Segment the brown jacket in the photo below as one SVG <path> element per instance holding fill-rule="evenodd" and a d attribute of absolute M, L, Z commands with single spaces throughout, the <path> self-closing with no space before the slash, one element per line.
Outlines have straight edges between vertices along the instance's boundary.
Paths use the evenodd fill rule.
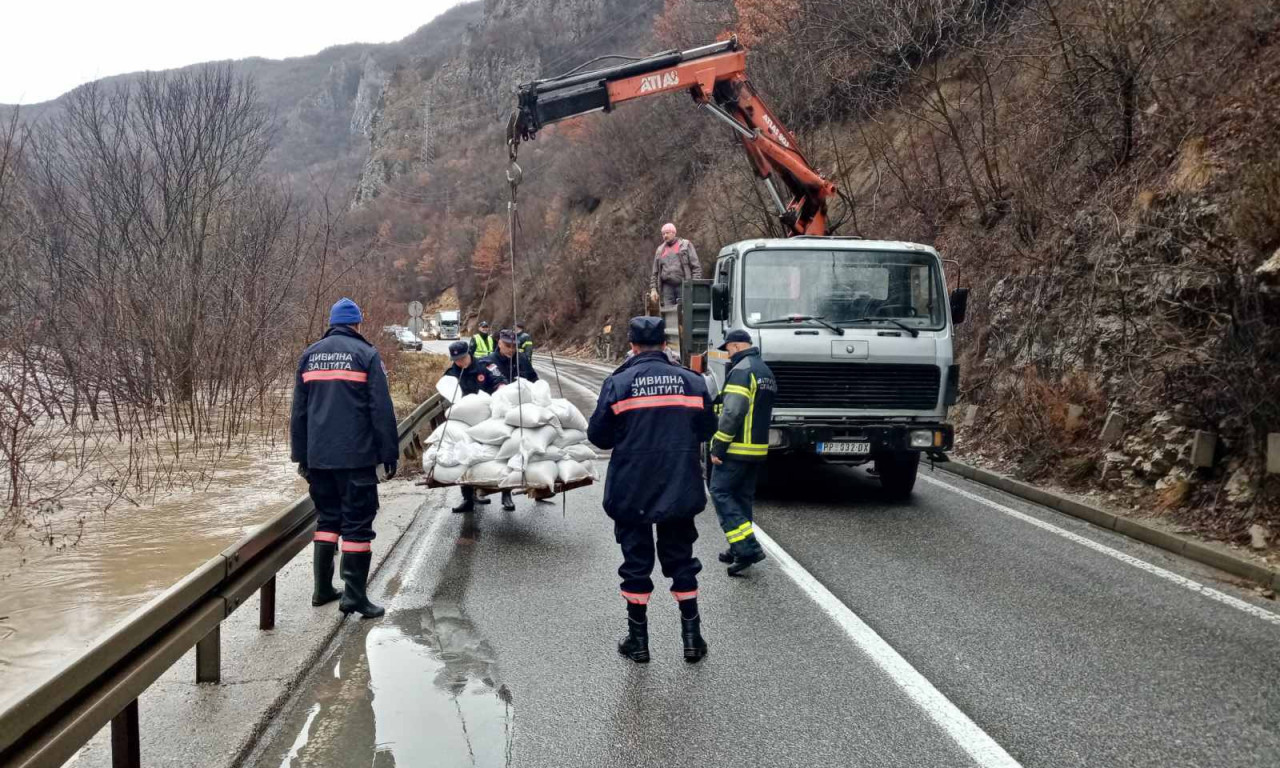
<path fill-rule="evenodd" d="M 701 266 L 695 249 L 691 242 L 683 238 L 678 238 L 674 244 L 669 246 L 664 242 L 656 249 L 651 275 L 650 290 L 655 291 L 661 283 L 678 283 L 688 279 L 701 279 L 702 273 Z"/>

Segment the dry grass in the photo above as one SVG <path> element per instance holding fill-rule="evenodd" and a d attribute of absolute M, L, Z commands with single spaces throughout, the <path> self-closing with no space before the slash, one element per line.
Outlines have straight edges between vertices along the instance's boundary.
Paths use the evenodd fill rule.
<path fill-rule="evenodd" d="M 425 354 L 414 352 L 397 352 L 387 361 L 388 377 L 393 404 L 398 418 L 402 418 L 407 415 L 419 404 L 435 393 L 435 384 L 449 365 L 448 357 L 441 355 Z"/>

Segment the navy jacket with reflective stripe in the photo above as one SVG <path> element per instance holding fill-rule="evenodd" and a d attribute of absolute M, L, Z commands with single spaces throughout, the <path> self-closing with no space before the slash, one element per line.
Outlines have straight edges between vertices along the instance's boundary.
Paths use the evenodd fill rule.
<path fill-rule="evenodd" d="M 588 439 L 599 448 L 612 450 L 604 493 L 604 510 L 612 519 L 625 524 L 656 523 L 672 517 L 692 517 L 704 509 L 706 501 L 700 458 L 701 446 L 715 431 L 716 420 L 707 388 L 700 375 L 670 362 L 662 351 L 640 353 L 623 364 L 605 381 L 588 427 Z"/>
<path fill-rule="evenodd" d="M 290 428 L 292 460 L 316 469 L 356 469 L 398 461 L 398 433 L 384 366 L 376 349 L 350 326 L 333 326 L 322 339 L 308 347 L 301 357 L 295 379 Z"/>
<path fill-rule="evenodd" d="M 451 365 L 444 375 L 458 378 L 460 382 L 460 388 L 463 395 L 477 394 L 482 391 L 490 395 L 508 381 L 497 366 L 490 362 L 473 357 L 471 363 L 466 369 L 461 369 L 456 365 Z"/>

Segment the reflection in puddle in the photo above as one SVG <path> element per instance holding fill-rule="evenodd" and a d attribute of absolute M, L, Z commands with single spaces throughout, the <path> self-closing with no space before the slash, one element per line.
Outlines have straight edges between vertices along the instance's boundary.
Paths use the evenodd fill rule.
<path fill-rule="evenodd" d="M 496 666 L 492 650 L 455 605 L 437 603 L 434 608 L 399 613 L 370 632 L 366 643 L 376 731 L 376 751 L 392 753 L 396 764 L 404 766 L 501 766 L 509 762 L 513 714 L 510 692 L 495 682 Z"/>
<path fill-rule="evenodd" d="M 376 768 L 435 766 L 509 766 L 515 727 L 512 694 L 501 682 L 494 651 L 461 609 L 478 531 L 473 521 L 464 526 L 431 605 L 409 605 L 409 593 L 393 601 L 385 619 L 360 623 L 356 632 L 328 659 L 333 674 L 323 674 L 311 682 L 309 710 L 296 709 L 277 741 L 258 763 L 259 768 L 287 768 L 369 766 Z"/>

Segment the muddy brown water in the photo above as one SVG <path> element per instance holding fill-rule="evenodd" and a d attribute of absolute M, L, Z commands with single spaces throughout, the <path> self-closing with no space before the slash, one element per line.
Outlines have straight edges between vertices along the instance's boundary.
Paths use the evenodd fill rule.
<path fill-rule="evenodd" d="M 58 552 L 20 530 L 12 541 L 0 543 L 0 710 L 40 683 L 122 619 L 304 493 L 306 484 L 296 475 L 285 445 L 272 448 L 261 446 L 221 457 L 207 485 L 168 492 L 144 506 L 118 505 L 87 518 L 84 536 L 78 545 Z"/>

